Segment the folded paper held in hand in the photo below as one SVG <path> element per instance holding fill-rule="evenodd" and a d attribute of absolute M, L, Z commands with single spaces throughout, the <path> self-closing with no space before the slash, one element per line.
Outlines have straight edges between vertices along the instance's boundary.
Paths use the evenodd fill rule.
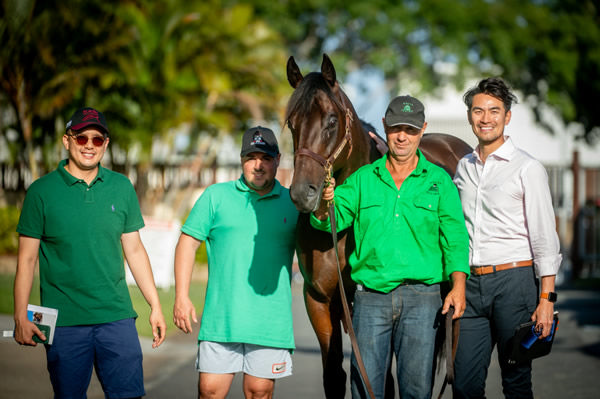
<path fill-rule="evenodd" d="M 46 341 L 42 341 L 36 334 L 33 338 L 35 342 L 47 344 L 51 345 L 53 342 L 54 335 L 58 312 L 57 309 L 45 307 L 29 304 L 27 308 L 27 316 L 29 320 L 36 324 L 46 337 Z"/>
<path fill-rule="evenodd" d="M 531 360 L 549 354 L 558 329 L 559 321 L 558 316 L 558 312 L 555 312 L 552 326 L 552 330 L 549 336 L 539 340 L 540 333 L 535 328 L 536 322 L 532 321 L 522 324 L 516 329 L 515 334 L 509 343 L 510 353 L 508 364 L 516 364 L 525 361 Z"/>

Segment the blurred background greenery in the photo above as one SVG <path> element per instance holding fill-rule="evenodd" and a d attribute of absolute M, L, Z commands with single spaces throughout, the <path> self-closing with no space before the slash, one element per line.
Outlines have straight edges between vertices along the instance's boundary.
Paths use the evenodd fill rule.
<path fill-rule="evenodd" d="M 126 154 L 137 144 L 135 162 L 143 166 L 151 162 L 152 142 L 158 137 L 173 138 L 173 129 L 186 124 L 191 134 L 182 152 L 197 155 L 203 165 L 210 165 L 210 155 L 199 153 L 198 140 L 203 135 L 241 134 L 248 124 L 263 121 L 281 125 L 281 114 L 291 90 L 285 79 L 285 61 L 292 54 L 304 68 L 316 69 L 324 52 L 330 54 L 341 76 L 358 69 L 376 69 L 382 72 L 391 93 L 406 84 L 425 94 L 451 83 L 462 90 L 467 78 L 484 75 L 502 75 L 524 94 L 527 101 L 535 106 L 547 104 L 555 108 L 565 121 L 581 124 L 581 137 L 593 142 L 600 131 L 600 114 L 595 110 L 600 98 L 600 15 L 597 0 L 428 0 L 412 1 L 374 0 L 250 0 L 162 1 L 140 0 L 104 1 L 96 0 L 5 0 L 1 1 L 0 44 L 0 131 L 4 138 L 6 164 L 24 162 L 33 179 L 56 165 L 64 123 L 75 109 L 88 104 L 104 111 L 110 123 L 114 145 Z M 111 153 L 113 164 L 127 171 L 129 157 L 118 161 L 119 150 Z"/>

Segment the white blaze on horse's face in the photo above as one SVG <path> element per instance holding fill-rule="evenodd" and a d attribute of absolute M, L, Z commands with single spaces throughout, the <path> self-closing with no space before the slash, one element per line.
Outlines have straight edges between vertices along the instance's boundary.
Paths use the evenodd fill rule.
<path fill-rule="evenodd" d="M 479 93 L 474 96 L 471 108 L 468 112 L 468 119 L 474 133 L 481 144 L 489 146 L 495 144 L 501 145 L 504 141 L 503 134 L 505 126 L 509 124 L 511 116 L 511 111 L 506 112 L 502 100 L 487 94 Z"/>
<path fill-rule="evenodd" d="M 241 159 L 244 178 L 248 186 L 260 195 L 264 195 L 270 192 L 274 184 L 275 177 L 280 159 L 280 153 L 275 158 L 263 152 L 252 152 L 245 156 Z"/>

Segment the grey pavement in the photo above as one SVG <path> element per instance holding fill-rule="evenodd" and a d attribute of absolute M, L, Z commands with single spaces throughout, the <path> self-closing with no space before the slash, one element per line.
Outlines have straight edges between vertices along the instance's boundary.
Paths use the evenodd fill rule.
<path fill-rule="evenodd" d="M 561 288 L 556 308 L 559 312 L 560 322 L 559 329 L 551 354 L 534 361 L 533 385 L 536 399 L 578 399 L 598 397 L 600 390 L 600 291 Z M 145 385 L 148 399 L 172 398 L 192 399 L 197 397 L 196 391 L 197 375 L 194 369 L 195 349 L 195 335 L 186 335 L 177 331 L 168 331 L 167 340 L 159 349 L 152 349 L 150 339 L 141 338 L 144 355 Z M 300 285 L 294 282 L 293 288 L 294 296 L 293 307 L 297 348 L 293 356 L 293 376 L 277 381 L 275 389 L 275 398 L 323 398 L 321 383 L 321 365 L 318 345 L 304 309 Z M 52 391 L 47 373 L 44 349 L 40 346 L 34 348 L 18 346 L 12 339 L 0 338 L 0 398 L 52 398 Z M 486 390 L 488 399 L 503 399 L 498 368 L 493 358 L 489 372 Z M 88 392 L 88 399 L 104 398 L 99 382 L 94 376 Z M 236 376 L 228 398 L 236 399 L 242 398 L 241 376 Z M 14 327 L 11 315 L 0 315 L 0 330 L 9 330 Z M 348 372 L 349 343 L 345 340 L 345 368 Z M 443 369 L 434 388 L 434 398 L 438 393 L 443 373 Z M 448 389 L 443 398 L 452 398 Z"/>

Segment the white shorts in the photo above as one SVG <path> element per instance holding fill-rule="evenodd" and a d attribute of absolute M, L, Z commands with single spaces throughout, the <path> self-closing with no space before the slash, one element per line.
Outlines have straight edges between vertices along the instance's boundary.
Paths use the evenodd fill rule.
<path fill-rule="evenodd" d="M 258 378 L 276 379 L 288 376 L 292 374 L 292 363 L 290 350 L 286 349 L 267 347 L 258 345 L 239 343 L 224 343 L 208 341 L 200 341 L 196 361 L 196 371 L 217 374 L 221 374 L 242 372 Z"/>

